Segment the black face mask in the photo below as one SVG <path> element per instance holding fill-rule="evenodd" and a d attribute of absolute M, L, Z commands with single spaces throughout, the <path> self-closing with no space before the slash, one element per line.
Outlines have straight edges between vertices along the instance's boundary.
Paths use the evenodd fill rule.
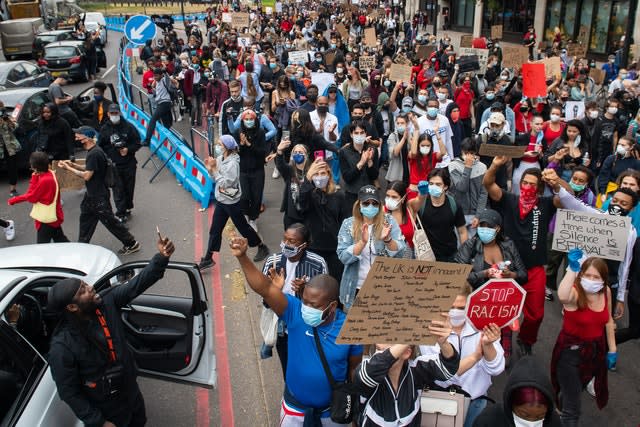
<path fill-rule="evenodd" d="M 610 204 L 608 210 L 608 214 L 614 216 L 627 216 L 629 212 L 629 210 L 623 208 L 619 205 Z"/>
<path fill-rule="evenodd" d="M 521 112 L 526 112 L 530 109 L 526 106 L 521 106 L 520 109 Z"/>
<path fill-rule="evenodd" d="M 352 116 L 352 121 L 356 121 L 364 119 L 363 118 L 363 116 L 354 116 L 356 115 Z"/>
<path fill-rule="evenodd" d="M 308 101 L 312 102 L 316 102 L 316 101 L 318 97 L 318 95 L 313 94 L 311 95 L 307 95 L 307 97 Z"/>
<path fill-rule="evenodd" d="M 369 102 L 361 102 L 362 107 L 365 109 L 365 110 L 370 108 L 371 107 L 371 103 Z"/>
<path fill-rule="evenodd" d="M 328 106 L 317 106 L 317 109 L 318 113 L 323 115 L 327 113 L 328 111 Z"/>

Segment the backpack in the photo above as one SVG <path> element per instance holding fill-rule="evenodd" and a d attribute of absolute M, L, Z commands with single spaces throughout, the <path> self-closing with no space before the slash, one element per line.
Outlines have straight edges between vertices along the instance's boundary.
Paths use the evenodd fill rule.
<path fill-rule="evenodd" d="M 116 187 L 118 179 L 117 175 L 116 168 L 112 160 L 103 152 L 104 157 L 106 165 L 105 170 L 105 175 L 104 180 L 106 187 L 111 188 Z"/>
<path fill-rule="evenodd" d="M 457 212 L 457 203 L 454 197 L 448 194 L 446 194 L 446 196 L 449 201 L 450 205 L 454 218 Z M 426 206 L 426 200 L 421 207 L 419 211 L 420 216 L 424 216 L 424 210 Z"/>
<path fill-rule="evenodd" d="M 178 100 L 179 96 L 178 90 L 171 82 L 167 83 L 167 81 L 169 78 L 166 74 L 162 79 L 162 81 L 170 96 L 170 98 L 172 102 L 176 102 Z"/>

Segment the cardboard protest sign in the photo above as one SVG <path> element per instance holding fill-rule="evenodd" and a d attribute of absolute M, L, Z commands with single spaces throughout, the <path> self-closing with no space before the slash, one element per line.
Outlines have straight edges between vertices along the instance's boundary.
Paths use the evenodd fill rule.
<path fill-rule="evenodd" d="M 434 45 L 430 45 L 422 44 L 424 45 L 419 45 L 417 53 L 417 57 L 419 60 L 423 60 L 428 58 L 435 50 L 436 47 Z"/>
<path fill-rule="evenodd" d="M 289 64 L 301 65 L 306 63 L 307 61 L 308 63 L 308 52 L 306 51 L 292 51 L 288 53 L 288 58 Z"/>
<path fill-rule="evenodd" d="M 377 39 L 376 37 L 376 33 L 374 28 L 365 28 L 364 32 L 365 38 L 364 36 L 365 46 L 374 47 L 376 46 Z"/>
<path fill-rule="evenodd" d="M 460 286 L 466 279 L 472 266 L 466 265 L 383 257 L 377 257 L 374 262 L 348 314 L 336 343 L 343 344 L 396 343 L 409 344 L 434 344 L 437 339 L 429 333 L 428 326 L 432 320 L 442 320 L 440 313 L 448 311 L 459 290 Z"/>
<path fill-rule="evenodd" d="M 551 57 L 536 61 L 532 62 L 536 64 L 540 63 L 545 65 L 545 76 L 555 76 L 560 79 L 562 73 L 561 66 L 561 61 L 559 57 Z"/>
<path fill-rule="evenodd" d="M 582 58 L 586 57 L 587 47 L 586 42 L 585 44 L 575 43 L 571 43 L 567 45 L 567 52 L 568 56 L 573 57 Z"/>
<path fill-rule="evenodd" d="M 332 73 L 320 72 L 311 72 L 311 82 L 317 86 L 319 94 L 325 93 L 324 91 L 330 84 L 335 83 L 334 75 Z"/>
<path fill-rule="evenodd" d="M 529 56 L 529 52 L 527 47 L 521 46 L 502 46 L 503 57 L 502 66 L 508 68 L 519 68 L 523 64 L 528 62 Z"/>
<path fill-rule="evenodd" d="M 526 292 L 514 279 L 491 279 L 470 294 L 467 300 L 466 313 L 467 320 L 477 331 L 481 331 L 485 327 L 494 322 L 500 328 L 506 327 L 520 316 L 525 302 Z"/>
<path fill-rule="evenodd" d="M 376 64 L 376 60 L 375 56 L 360 56 L 359 59 L 359 66 L 361 71 L 366 71 L 367 73 L 373 69 L 375 69 Z"/>
<path fill-rule="evenodd" d="M 589 76 L 593 79 L 596 84 L 601 85 L 604 81 L 606 76 L 606 72 L 604 70 L 596 68 L 591 68 L 589 72 Z"/>
<path fill-rule="evenodd" d="M 248 13 L 238 12 L 234 12 L 236 13 L 230 14 L 232 19 L 231 24 L 233 28 L 242 28 L 249 27 L 250 18 Z"/>
<path fill-rule="evenodd" d="M 281 2 L 277 2 L 276 1 L 275 8 L 276 13 L 282 13 L 283 9 L 282 4 Z"/>
<path fill-rule="evenodd" d="M 222 22 L 227 23 L 232 23 L 232 15 L 229 13 L 222 13 Z"/>
<path fill-rule="evenodd" d="M 470 48 L 460 48 L 459 53 L 459 57 L 466 56 L 471 56 L 475 55 L 478 60 L 478 64 L 480 67 L 480 72 L 484 73 L 486 70 L 488 59 L 489 51 L 488 49 Z"/>
<path fill-rule="evenodd" d="M 567 101 L 565 104 L 565 120 L 567 121 L 575 119 L 580 119 L 584 118 L 585 112 L 585 105 L 584 101 Z"/>
<path fill-rule="evenodd" d="M 522 65 L 523 91 L 523 95 L 529 98 L 542 97 L 547 95 L 547 91 L 545 73 L 545 68 L 544 64 L 536 63 L 527 63 Z"/>
<path fill-rule="evenodd" d="M 631 217 L 625 217 L 558 209 L 553 239 L 552 249 L 562 252 L 567 252 L 576 247 L 581 249 L 586 256 L 595 256 L 621 262 L 625 257 L 627 242 L 631 224 Z"/>
<path fill-rule="evenodd" d="M 51 165 L 51 170 L 55 173 L 56 177 L 61 192 L 76 190 L 80 190 L 85 188 L 85 183 L 84 179 L 65 169 L 59 168 L 55 160 Z M 85 165 L 85 159 L 78 159 L 74 162 L 83 166 Z"/>
<path fill-rule="evenodd" d="M 395 82 L 402 81 L 408 83 L 412 82 L 411 81 L 412 68 L 410 65 L 396 64 L 395 63 L 391 65 L 389 79 Z"/>
<path fill-rule="evenodd" d="M 344 24 L 342 23 L 338 23 L 336 26 L 336 30 L 340 35 L 343 40 L 347 40 L 349 37 L 349 33 Z"/>
<path fill-rule="evenodd" d="M 524 154 L 527 148 L 526 146 L 516 146 L 496 144 L 484 143 L 480 145 L 479 154 L 485 156 L 493 157 L 500 156 L 504 156 L 510 158 L 521 158 Z"/>
<path fill-rule="evenodd" d="M 460 47 L 463 48 L 471 48 L 472 46 L 473 39 L 473 35 L 463 34 L 465 35 L 461 35 L 460 42 Z"/>
<path fill-rule="evenodd" d="M 501 40 L 503 35 L 503 26 L 501 25 L 495 25 L 491 26 L 491 39 L 494 40 Z"/>
<path fill-rule="evenodd" d="M 325 64 L 329 65 L 329 66 L 333 64 L 334 61 L 336 56 L 336 52 L 334 51 L 326 51 L 324 55 L 325 63 Z"/>
<path fill-rule="evenodd" d="M 246 36 L 242 35 L 244 36 L 238 37 L 238 44 L 243 47 L 246 48 L 247 48 L 251 46 L 251 38 L 250 36 Z"/>

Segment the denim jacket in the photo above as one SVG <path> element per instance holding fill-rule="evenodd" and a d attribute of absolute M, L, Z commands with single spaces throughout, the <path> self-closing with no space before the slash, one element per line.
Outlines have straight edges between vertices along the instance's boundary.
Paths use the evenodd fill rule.
<path fill-rule="evenodd" d="M 340 260 L 344 266 L 344 270 L 340 286 L 340 300 L 347 310 L 350 308 L 354 300 L 357 287 L 358 279 L 360 256 L 353 255 L 354 241 L 352 231 L 354 217 L 349 217 L 343 221 L 338 234 L 338 240 L 337 253 Z M 379 256 L 384 256 L 402 258 L 403 253 L 406 246 L 403 235 L 398 225 L 393 216 L 389 214 L 385 214 L 385 219 L 391 226 L 391 238 L 396 241 L 398 248 L 395 252 L 388 249 L 382 240 L 374 240 L 373 243 L 375 249 L 375 253 Z"/>

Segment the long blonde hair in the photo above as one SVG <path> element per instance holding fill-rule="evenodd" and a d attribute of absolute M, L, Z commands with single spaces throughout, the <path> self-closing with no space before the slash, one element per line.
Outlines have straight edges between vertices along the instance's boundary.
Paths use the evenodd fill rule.
<path fill-rule="evenodd" d="M 362 230 L 362 226 L 364 222 L 362 213 L 360 211 L 360 207 L 361 203 L 358 199 L 354 204 L 352 211 L 353 220 L 352 235 L 355 242 L 361 239 Z M 379 240 L 382 232 L 383 226 L 385 220 L 385 216 L 384 209 L 380 205 L 378 213 L 375 218 L 374 216 L 373 223 L 373 232 L 376 240 Z"/>

